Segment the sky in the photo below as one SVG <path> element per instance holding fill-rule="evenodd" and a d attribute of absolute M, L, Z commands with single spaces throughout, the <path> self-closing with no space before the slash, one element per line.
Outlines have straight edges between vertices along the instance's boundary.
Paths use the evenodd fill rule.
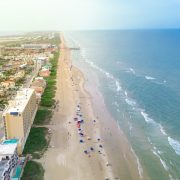
<path fill-rule="evenodd" d="M 180 28 L 180 0 L 0 0 L 0 31 L 20 31 L 43 30 L 72 30 L 105 29 L 130 29 L 153 28 Z"/>

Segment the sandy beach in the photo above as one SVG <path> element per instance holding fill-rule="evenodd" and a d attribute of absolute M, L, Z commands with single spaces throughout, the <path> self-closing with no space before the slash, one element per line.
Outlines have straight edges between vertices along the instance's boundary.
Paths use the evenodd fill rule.
<path fill-rule="evenodd" d="M 123 133 L 109 113 L 104 103 L 102 96 L 99 91 L 95 86 L 90 92 L 86 90 L 84 75 L 80 70 L 73 66 L 72 67 L 70 56 L 71 51 L 66 46 L 62 34 L 61 35 L 61 49 L 60 58 L 58 63 L 57 82 L 56 101 L 57 103 L 51 123 L 50 127 L 52 130 L 52 136 L 50 146 L 41 161 L 45 170 L 45 180 L 102 180 L 106 178 L 111 179 L 122 179 L 126 180 L 135 179 L 146 179 L 144 172 L 142 172 L 137 160 L 131 149 L 131 147 Z M 77 120 L 83 120 L 83 122 L 77 122 Z"/>

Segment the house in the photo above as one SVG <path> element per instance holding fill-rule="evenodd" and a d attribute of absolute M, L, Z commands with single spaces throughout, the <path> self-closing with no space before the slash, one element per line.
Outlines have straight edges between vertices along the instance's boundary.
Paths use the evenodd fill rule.
<path fill-rule="evenodd" d="M 50 73 L 50 71 L 45 69 L 43 71 L 42 69 L 39 73 L 39 76 L 44 77 L 49 77 Z"/>
<path fill-rule="evenodd" d="M 14 88 L 15 86 L 15 82 L 13 81 L 9 81 L 11 80 L 7 81 L 1 82 L 1 86 L 6 89 Z"/>

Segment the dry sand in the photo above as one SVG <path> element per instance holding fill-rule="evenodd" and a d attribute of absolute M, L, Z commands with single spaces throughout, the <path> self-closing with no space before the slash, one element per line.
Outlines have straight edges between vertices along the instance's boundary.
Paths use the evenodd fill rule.
<path fill-rule="evenodd" d="M 106 177 L 110 179 L 117 179 L 116 177 L 126 180 L 135 179 L 140 179 L 136 159 L 131 150 L 131 148 L 122 132 L 119 128 L 106 109 L 106 107 L 102 100 L 102 97 L 98 90 L 94 89 L 97 95 L 93 96 L 86 92 L 84 85 L 84 77 L 81 71 L 79 71 L 76 67 L 71 66 L 70 55 L 70 49 L 65 47 L 63 36 L 61 34 L 61 55 L 58 64 L 56 100 L 58 103 L 54 112 L 54 115 L 52 119 L 52 123 L 50 126 L 52 130 L 52 136 L 50 144 L 51 148 L 49 148 L 41 160 L 45 170 L 45 180 L 102 180 Z M 78 105 L 80 103 L 82 118 L 85 122 L 81 126 L 86 137 L 81 138 L 78 132 L 74 118 L 78 116 L 76 114 Z M 91 151 L 87 156 L 84 152 L 84 150 L 90 151 L 90 147 L 94 147 L 94 151 Z M 84 140 L 84 143 L 79 143 L 80 138 Z M 108 161 L 111 166 L 106 166 Z M 87 136 L 91 138 L 91 140 L 87 140 Z M 98 142 L 97 138 L 101 138 L 100 142 Z M 99 149 L 102 153 L 97 153 Z M 103 148 L 98 147 L 101 144 Z M 94 124 L 93 120 L 97 120 Z"/>

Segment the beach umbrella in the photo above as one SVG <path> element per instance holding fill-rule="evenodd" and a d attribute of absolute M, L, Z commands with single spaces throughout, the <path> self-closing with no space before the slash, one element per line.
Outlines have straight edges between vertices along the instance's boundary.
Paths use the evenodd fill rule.
<path fill-rule="evenodd" d="M 76 125 L 78 129 L 80 128 L 80 124 L 78 124 Z"/>
<path fill-rule="evenodd" d="M 110 163 L 108 162 L 106 162 L 106 166 L 110 166 Z"/>
<path fill-rule="evenodd" d="M 89 150 L 94 151 L 94 148 L 92 147 L 89 148 L 91 149 Z"/>
<path fill-rule="evenodd" d="M 98 146 L 101 148 L 104 146 L 100 145 Z"/>
<path fill-rule="evenodd" d="M 80 143 L 83 143 L 85 141 L 81 140 L 80 139 Z"/>
<path fill-rule="evenodd" d="M 96 139 L 99 141 L 100 141 L 100 138 Z"/>
<path fill-rule="evenodd" d="M 84 134 L 82 133 L 78 133 L 82 136 L 84 136 Z"/>
<path fill-rule="evenodd" d="M 85 152 L 83 153 L 88 154 L 88 151 L 86 150 L 83 151 Z"/>

